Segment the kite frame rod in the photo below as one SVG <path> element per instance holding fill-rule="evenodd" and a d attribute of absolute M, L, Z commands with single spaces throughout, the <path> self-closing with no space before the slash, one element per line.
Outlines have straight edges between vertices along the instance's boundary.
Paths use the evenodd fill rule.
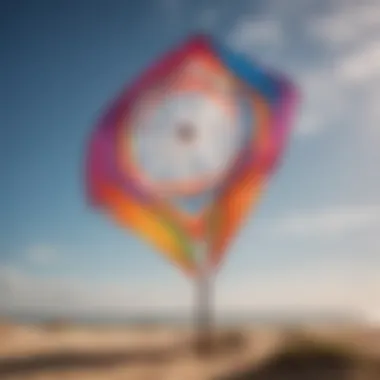
<path fill-rule="evenodd" d="M 202 355 L 210 352 L 212 343 L 213 327 L 212 308 L 211 300 L 212 302 L 211 291 L 212 279 L 208 270 L 208 245 L 206 239 L 201 241 L 196 242 L 197 265 L 198 271 L 196 279 L 196 293 L 197 291 L 196 308 L 197 335 L 196 344 L 198 353 Z"/>

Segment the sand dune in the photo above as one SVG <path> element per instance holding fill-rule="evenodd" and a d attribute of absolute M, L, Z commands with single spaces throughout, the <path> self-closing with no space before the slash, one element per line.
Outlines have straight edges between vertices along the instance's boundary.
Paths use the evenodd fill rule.
<path fill-rule="evenodd" d="M 114 327 L 103 328 L 71 326 L 24 326 L 7 324 L 1 327 L 2 342 L 0 346 L 0 379 L 31 379 L 48 380 L 64 379 L 83 380 L 87 379 L 132 380 L 277 380 L 297 379 L 308 380 L 318 379 L 325 380 L 380 380 L 380 330 L 361 328 L 311 327 L 289 331 L 279 328 L 242 328 L 238 331 L 230 332 L 220 332 L 218 348 L 214 354 L 202 359 L 195 354 L 192 343 L 194 336 L 190 330 L 178 328 L 132 328 Z M 300 342 L 304 345 L 295 349 Z M 319 348 L 315 348 L 318 341 Z"/>

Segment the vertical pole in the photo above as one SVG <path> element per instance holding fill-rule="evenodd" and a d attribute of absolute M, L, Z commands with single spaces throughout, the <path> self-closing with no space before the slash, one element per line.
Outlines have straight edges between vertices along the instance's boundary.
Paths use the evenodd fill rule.
<path fill-rule="evenodd" d="M 208 247 L 205 241 L 197 243 L 197 255 L 198 271 L 196 287 L 197 295 L 196 305 L 197 335 L 196 346 L 198 354 L 203 355 L 210 353 L 212 342 L 212 320 L 211 299 L 212 301 L 211 292 L 211 280 L 207 265 L 207 259 Z"/>

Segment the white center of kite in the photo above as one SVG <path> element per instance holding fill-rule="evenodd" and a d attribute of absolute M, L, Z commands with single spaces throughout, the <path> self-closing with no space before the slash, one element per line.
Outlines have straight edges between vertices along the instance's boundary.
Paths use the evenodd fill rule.
<path fill-rule="evenodd" d="M 228 172 L 241 149 L 242 134 L 241 121 L 220 103 L 205 95 L 193 92 L 169 96 L 161 102 L 159 106 L 148 114 L 142 112 L 132 125 L 132 137 L 134 141 L 134 159 L 136 168 L 144 180 L 148 182 L 152 189 L 191 183 L 204 183 L 204 191 L 218 185 Z"/>

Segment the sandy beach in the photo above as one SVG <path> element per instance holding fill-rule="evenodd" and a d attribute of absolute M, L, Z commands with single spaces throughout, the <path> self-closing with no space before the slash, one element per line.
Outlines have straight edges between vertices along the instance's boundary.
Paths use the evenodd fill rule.
<path fill-rule="evenodd" d="M 270 327 L 252 328 L 248 326 L 230 331 L 220 331 L 220 337 L 225 337 L 225 341 L 215 353 L 206 358 L 200 358 L 195 354 L 191 344 L 194 335 L 191 330 L 185 328 L 155 327 L 106 327 L 26 325 L 4 324 L 0 328 L 1 341 L 0 348 L 0 378 L 4 380 L 29 379 L 47 380 L 70 379 L 75 380 L 96 379 L 123 380 L 225 380 L 252 379 L 263 380 L 288 379 L 375 380 L 380 378 L 380 330 L 360 327 L 321 327 L 311 326 L 292 330 Z M 296 346 L 295 341 L 306 341 L 306 337 L 309 345 L 323 343 L 326 347 L 317 349 L 301 348 L 297 353 L 289 354 L 291 345 Z"/>

